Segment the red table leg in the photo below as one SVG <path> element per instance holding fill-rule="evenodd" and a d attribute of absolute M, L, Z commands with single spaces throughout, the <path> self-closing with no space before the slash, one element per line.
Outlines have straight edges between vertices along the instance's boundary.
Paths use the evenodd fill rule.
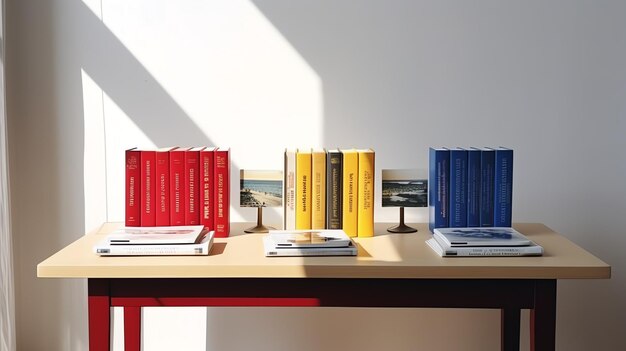
<path fill-rule="evenodd" d="M 110 306 L 109 281 L 105 279 L 88 279 L 88 309 L 89 331 L 89 351 L 109 351 L 110 347 Z"/>
<path fill-rule="evenodd" d="M 141 347 L 141 307 L 133 306 L 124 307 L 124 339 L 125 351 L 140 351 Z"/>

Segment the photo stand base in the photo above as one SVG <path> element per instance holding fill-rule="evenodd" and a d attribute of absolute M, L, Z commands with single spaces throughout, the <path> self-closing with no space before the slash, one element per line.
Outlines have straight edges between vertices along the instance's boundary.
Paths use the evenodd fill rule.
<path fill-rule="evenodd" d="M 275 228 L 263 225 L 262 220 L 262 208 L 264 207 L 258 207 L 257 210 L 258 210 L 257 221 L 257 225 L 254 227 L 249 228 L 244 230 L 245 233 L 268 233 L 270 229 L 271 230 L 275 230 Z"/>
<path fill-rule="evenodd" d="M 406 225 L 404 222 L 404 207 L 400 207 L 400 223 L 397 225 L 393 227 L 387 229 L 388 232 L 395 233 L 413 233 L 418 231 L 417 229 Z"/>

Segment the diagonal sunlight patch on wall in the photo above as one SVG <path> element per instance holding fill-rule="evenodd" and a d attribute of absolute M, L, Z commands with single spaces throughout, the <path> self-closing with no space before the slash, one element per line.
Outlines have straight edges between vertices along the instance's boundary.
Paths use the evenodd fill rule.
<path fill-rule="evenodd" d="M 96 16 L 100 19 L 102 19 L 102 11 L 101 13 L 102 5 L 102 0 L 81 0 L 82 3 Z"/>
<path fill-rule="evenodd" d="M 232 163 L 236 167 L 258 169 L 282 169 L 282 153 L 285 147 L 322 146 L 323 101 L 321 80 L 307 63 L 251 2 L 244 0 L 183 3 L 144 0 L 131 2 L 107 1 L 102 2 L 102 16 L 105 26 L 136 59 L 210 141 L 217 146 L 231 146 Z M 122 129 L 121 120 L 115 116 L 114 98 L 104 103 L 107 132 Z M 238 169 L 234 169 L 231 177 L 232 221 L 244 220 L 238 209 Z M 111 149 L 107 146 L 107 168 L 118 166 Z M 168 124 L 151 125 L 176 134 L 176 123 Z M 121 207 L 123 202 L 109 201 L 110 219 L 118 218 L 112 204 Z M 279 221 L 280 209 L 271 209 L 266 217 L 270 220 Z M 177 139 L 180 146 L 196 146 L 193 140 L 186 140 L 183 134 Z M 245 219 L 254 220 L 256 212 L 251 210 Z M 109 191 L 119 187 L 109 178 Z M 119 140 L 112 139 L 117 146 L 115 153 L 119 153 Z"/>

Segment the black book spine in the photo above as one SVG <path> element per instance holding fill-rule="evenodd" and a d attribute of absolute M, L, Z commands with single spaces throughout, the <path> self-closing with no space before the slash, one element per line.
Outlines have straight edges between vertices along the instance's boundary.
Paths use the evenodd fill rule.
<path fill-rule="evenodd" d="M 327 158 L 327 177 L 326 205 L 327 209 L 326 220 L 326 225 L 327 229 L 342 229 L 342 184 L 343 156 L 341 152 L 337 150 L 332 151 L 328 151 Z"/>

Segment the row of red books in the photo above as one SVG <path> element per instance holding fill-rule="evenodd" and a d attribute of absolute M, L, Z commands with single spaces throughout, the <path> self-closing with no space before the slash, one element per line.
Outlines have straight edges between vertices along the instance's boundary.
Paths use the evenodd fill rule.
<path fill-rule="evenodd" d="M 126 150 L 125 223 L 127 227 L 174 226 L 189 225 L 203 225 L 210 230 L 215 230 L 215 237 L 227 237 L 229 233 L 230 181 L 230 166 L 229 149 L 209 147 L 195 147 L 191 148 L 171 147 L 153 150 L 135 148 Z"/>

